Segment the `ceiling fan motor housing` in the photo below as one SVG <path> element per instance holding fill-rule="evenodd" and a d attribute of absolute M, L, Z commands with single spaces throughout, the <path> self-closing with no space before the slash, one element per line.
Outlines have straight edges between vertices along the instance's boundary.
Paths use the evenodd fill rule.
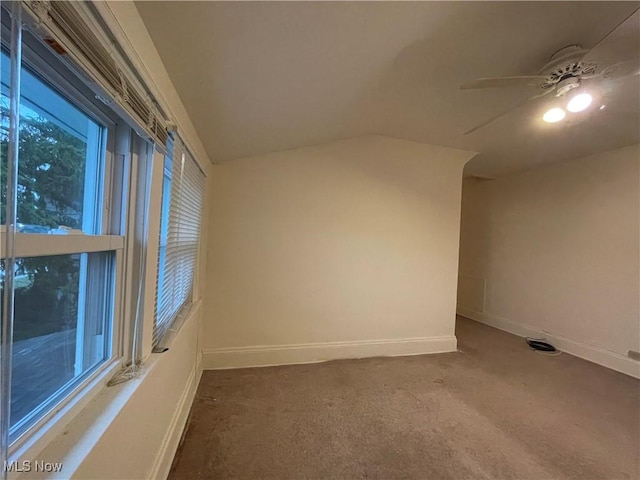
<path fill-rule="evenodd" d="M 576 77 L 572 75 L 569 75 L 558 82 L 557 86 L 556 97 L 560 97 L 566 94 L 570 91 L 580 86 L 580 78 Z"/>
<path fill-rule="evenodd" d="M 574 96 L 571 91 L 581 86 L 584 80 L 589 83 L 589 89 L 593 86 L 600 99 L 613 88 L 611 80 L 615 80 L 640 75 L 640 62 L 637 53 L 640 18 L 640 9 L 635 8 L 633 12 L 588 50 L 583 49 L 581 45 L 572 44 L 562 48 L 554 53 L 547 64 L 535 75 L 525 75 L 482 78 L 460 85 L 461 90 L 492 88 L 526 87 L 539 89 L 536 93 L 510 108 L 499 113 L 464 133 L 464 135 L 470 134 L 534 100 L 538 100 L 552 93 L 557 97 L 571 97 L 566 105 L 569 112 L 578 112 L 587 108 L 593 99 L 590 94 Z M 590 84 L 593 79 L 600 79 L 599 83 Z M 563 109 L 558 108 L 547 111 L 557 110 L 564 114 Z"/>
<path fill-rule="evenodd" d="M 551 56 L 551 61 L 544 66 L 540 73 L 548 76 L 538 85 L 544 90 L 558 86 L 557 97 L 565 94 L 572 89 L 578 87 L 580 78 L 590 78 L 597 74 L 597 65 L 592 63 L 588 63 L 581 61 L 588 51 L 583 49 L 580 45 L 570 45 L 559 50 Z M 571 81 L 572 79 L 578 81 L 577 85 Z"/>

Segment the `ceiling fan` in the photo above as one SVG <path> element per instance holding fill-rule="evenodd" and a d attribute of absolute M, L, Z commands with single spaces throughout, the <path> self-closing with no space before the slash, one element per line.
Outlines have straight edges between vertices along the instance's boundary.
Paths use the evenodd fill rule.
<path fill-rule="evenodd" d="M 570 99 L 567 108 L 571 113 L 586 109 L 591 102 L 591 96 L 584 91 L 583 85 L 595 86 L 596 82 L 623 78 L 640 74 L 640 58 L 637 53 L 640 43 L 640 9 L 637 9 L 589 50 L 585 50 L 579 45 L 569 45 L 555 52 L 548 63 L 535 75 L 506 77 L 482 78 L 462 84 L 459 89 L 466 90 L 490 88 L 527 87 L 538 89 L 535 95 L 492 117 L 463 134 L 465 135 L 472 133 L 528 103 L 554 93 L 559 99 Z M 545 113 L 545 121 L 552 122 L 562 120 L 566 114 L 562 108 L 555 108 Z"/>

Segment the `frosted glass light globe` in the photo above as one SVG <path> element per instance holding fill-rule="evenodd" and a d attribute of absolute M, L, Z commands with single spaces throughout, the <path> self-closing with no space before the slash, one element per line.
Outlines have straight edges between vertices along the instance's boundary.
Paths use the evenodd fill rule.
<path fill-rule="evenodd" d="M 568 102 L 567 106 L 567 110 L 571 112 L 579 112 L 584 110 L 589 107 L 592 101 L 592 96 L 587 93 L 582 93 L 584 94 L 579 94 L 574 97 Z"/>
<path fill-rule="evenodd" d="M 565 118 L 565 111 L 560 108 L 552 108 L 546 112 L 543 116 L 543 120 L 548 123 L 555 123 L 560 121 Z"/>

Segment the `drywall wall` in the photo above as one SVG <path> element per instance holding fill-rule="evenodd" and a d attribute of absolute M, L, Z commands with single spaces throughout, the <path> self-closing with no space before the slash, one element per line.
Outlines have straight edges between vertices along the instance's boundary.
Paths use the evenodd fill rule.
<path fill-rule="evenodd" d="M 333 143 L 227 162 L 213 167 L 208 272 L 203 343 L 204 368 L 217 368 L 316 361 L 336 358 L 452 351 L 456 348 L 454 329 L 462 168 L 474 153 L 382 137 L 362 137 Z"/>
<path fill-rule="evenodd" d="M 569 352 L 633 375 L 640 375 L 640 364 L 626 357 L 629 350 L 640 351 L 640 196 L 640 146 L 636 145 L 494 180 L 465 179 L 463 191 L 458 309 L 460 314 L 486 322 L 520 335 L 544 335 Z"/>

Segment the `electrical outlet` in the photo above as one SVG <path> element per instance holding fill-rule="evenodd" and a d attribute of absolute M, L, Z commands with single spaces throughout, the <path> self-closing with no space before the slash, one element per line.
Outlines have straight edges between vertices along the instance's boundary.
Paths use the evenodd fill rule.
<path fill-rule="evenodd" d="M 628 353 L 628 357 L 629 357 L 634 360 L 640 361 L 640 352 L 631 350 L 629 350 Z"/>

